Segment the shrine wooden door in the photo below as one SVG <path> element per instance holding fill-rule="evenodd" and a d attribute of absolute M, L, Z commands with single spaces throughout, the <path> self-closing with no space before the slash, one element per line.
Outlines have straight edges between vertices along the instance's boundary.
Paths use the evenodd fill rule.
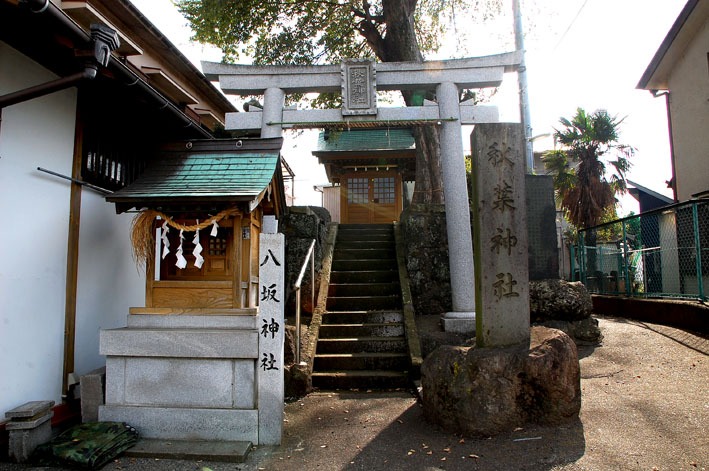
<path fill-rule="evenodd" d="M 394 172 L 359 172 L 359 173 L 347 175 L 343 180 L 341 195 L 342 224 L 388 224 L 398 220 L 402 207 L 401 178 Z"/>

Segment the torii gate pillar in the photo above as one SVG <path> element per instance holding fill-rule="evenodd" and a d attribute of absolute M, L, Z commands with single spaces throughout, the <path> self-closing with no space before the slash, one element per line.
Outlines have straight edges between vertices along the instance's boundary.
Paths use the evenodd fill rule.
<path fill-rule="evenodd" d="M 264 93 L 263 118 L 261 126 L 261 138 L 274 138 L 281 137 L 283 128 L 281 123 L 283 120 L 283 108 L 285 101 L 285 92 L 279 88 L 267 88 Z"/>
<path fill-rule="evenodd" d="M 444 190 L 452 299 L 452 311 L 444 314 L 443 321 L 444 331 L 475 332 L 475 312 L 474 269 L 469 205 L 462 136 L 458 86 L 450 81 L 437 85 L 436 96 L 438 101 L 440 116 L 444 118 L 453 118 L 453 120 L 442 120 L 440 135 L 440 141 L 442 176 Z"/>

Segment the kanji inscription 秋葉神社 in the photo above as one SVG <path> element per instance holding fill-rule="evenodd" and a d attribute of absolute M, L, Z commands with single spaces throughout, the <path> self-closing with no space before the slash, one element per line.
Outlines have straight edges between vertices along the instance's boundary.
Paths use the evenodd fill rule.
<path fill-rule="evenodd" d="M 479 346 L 501 346 L 524 342 L 529 336 L 527 236 L 524 185 L 524 165 L 516 165 L 518 160 L 522 163 L 524 143 L 522 131 L 513 124 L 503 125 L 477 125 L 473 134 L 474 158 L 473 162 L 475 227 L 476 246 L 476 277 L 479 281 L 480 290 L 476 291 L 477 338 Z"/>

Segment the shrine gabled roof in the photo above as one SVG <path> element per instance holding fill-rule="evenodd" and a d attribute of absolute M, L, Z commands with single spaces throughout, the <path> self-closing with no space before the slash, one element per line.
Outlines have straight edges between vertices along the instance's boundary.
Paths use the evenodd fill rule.
<path fill-rule="evenodd" d="M 313 154 L 318 155 L 331 152 L 360 152 L 415 150 L 415 145 L 413 135 L 411 129 L 407 128 L 391 128 L 389 129 L 361 129 L 346 131 L 325 131 L 320 133 L 318 138 L 317 149 Z"/>
<path fill-rule="evenodd" d="M 273 179 L 279 163 L 282 138 L 275 139 L 230 139 L 191 141 L 169 145 L 150 163 L 142 175 L 131 184 L 120 190 L 106 197 L 107 201 L 117 203 L 117 210 L 133 207 L 147 207 L 178 202 L 185 203 L 232 203 L 244 201 L 252 201 L 264 192 Z"/>

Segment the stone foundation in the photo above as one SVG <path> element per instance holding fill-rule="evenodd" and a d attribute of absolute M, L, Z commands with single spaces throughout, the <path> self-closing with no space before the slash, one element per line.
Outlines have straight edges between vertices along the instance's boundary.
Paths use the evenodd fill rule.
<path fill-rule="evenodd" d="M 422 368 L 423 405 L 426 418 L 451 432 L 472 436 L 487 436 L 512 430 L 529 422 L 548 424 L 557 424 L 578 417 L 581 405 L 580 372 L 577 351 L 574 343 L 564 332 L 543 327 L 532 327 L 530 345 L 501 348 L 482 348 L 441 346 L 425 359 Z"/>
<path fill-rule="evenodd" d="M 257 317 L 246 309 L 242 315 L 201 316 L 181 315 L 128 315 L 128 328 L 100 331 L 100 353 L 106 356 L 106 404 L 99 407 L 99 421 L 124 421 L 135 427 L 143 438 L 183 440 L 249 441 L 256 444 L 260 439 L 257 385 L 258 338 Z"/>

